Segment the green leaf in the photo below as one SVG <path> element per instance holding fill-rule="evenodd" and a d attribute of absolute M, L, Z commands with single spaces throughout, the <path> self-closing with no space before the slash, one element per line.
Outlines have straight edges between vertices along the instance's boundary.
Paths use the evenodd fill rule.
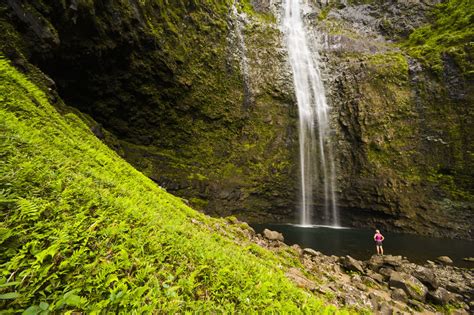
<path fill-rule="evenodd" d="M 37 305 L 32 305 L 23 312 L 22 315 L 36 315 L 40 313 L 41 313 L 42 309 Z"/>
<path fill-rule="evenodd" d="M 49 306 L 49 304 L 45 302 L 40 302 L 40 305 L 39 305 L 42 310 L 47 310 Z"/>
<path fill-rule="evenodd" d="M 21 296 L 19 293 L 15 292 L 8 292 L 10 293 L 0 294 L 0 299 L 15 299 Z"/>
<path fill-rule="evenodd" d="M 13 233 L 13 231 L 9 229 L 5 228 L 0 228 L 0 244 L 1 244 L 10 237 Z"/>
<path fill-rule="evenodd" d="M 82 304 L 82 300 L 81 297 L 73 293 L 77 290 L 73 290 L 66 293 L 63 298 L 64 303 L 70 306 L 79 306 Z"/>
<path fill-rule="evenodd" d="M 40 252 L 35 255 L 37 259 L 41 264 L 45 258 L 49 256 L 53 257 L 56 254 L 57 250 L 58 244 L 55 244 Z"/>
<path fill-rule="evenodd" d="M 2 284 L 0 284 L 0 288 L 4 288 L 10 286 L 15 286 L 21 283 L 17 281 L 15 282 L 10 282 Z"/>

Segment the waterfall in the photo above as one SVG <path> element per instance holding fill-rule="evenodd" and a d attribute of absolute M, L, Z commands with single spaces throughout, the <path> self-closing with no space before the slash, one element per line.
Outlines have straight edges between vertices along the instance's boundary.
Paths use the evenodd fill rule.
<path fill-rule="evenodd" d="M 339 222 L 335 192 L 335 172 L 334 159 L 330 139 L 329 110 L 320 71 L 317 51 L 311 51 L 307 41 L 307 36 L 302 18 L 303 12 L 300 2 L 305 0 L 284 0 L 284 8 L 283 27 L 292 71 L 299 116 L 299 146 L 301 194 L 300 199 L 300 224 L 305 225 L 320 224 L 338 226 Z M 315 193 L 320 194 L 324 201 L 321 207 L 315 205 Z M 314 210 L 323 210 L 316 216 L 323 219 L 313 222 Z"/>
<path fill-rule="evenodd" d="M 247 55 L 247 50 L 243 33 L 245 26 L 245 21 L 246 17 L 245 13 L 239 13 L 236 4 L 237 0 L 233 1 L 231 9 L 232 20 L 234 24 L 235 35 L 238 47 L 237 52 L 239 54 L 240 66 L 242 72 L 244 89 L 244 108 L 248 108 L 253 101 L 252 93 L 250 85 L 249 70 Z"/>

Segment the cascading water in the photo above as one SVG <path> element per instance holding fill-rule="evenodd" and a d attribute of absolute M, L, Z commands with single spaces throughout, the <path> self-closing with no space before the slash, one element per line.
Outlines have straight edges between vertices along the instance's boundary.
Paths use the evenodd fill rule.
<path fill-rule="evenodd" d="M 247 55 L 247 49 L 245 44 L 245 40 L 243 34 L 244 26 L 245 28 L 244 22 L 246 18 L 245 13 L 239 13 L 236 4 L 238 0 L 234 0 L 231 9 L 232 22 L 235 33 L 238 48 L 237 53 L 239 54 L 240 66 L 242 73 L 243 77 L 244 91 L 244 107 L 248 108 L 253 101 L 252 91 L 250 87 L 249 70 Z"/>
<path fill-rule="evenodd" d="M 289 58 L 293 74 L 294 86 L 298 106 L 299 118 L 299 147 L 301 182 L 301 193 L 300 208 L 301 214 L 300 225 L 310 225 L 315 223 L 335 226 L 339 226 L 335 192 L 335 173 L 334 160 L 330 140 L 329 109 L 319 67 L 318 55 L 316 51 L 312 52 L 309 47 L 303 22 L 301 0 L 284 0 L 284 10 L 283 26 L 286 37 Z M 322 194 L 324 199 L 323 209 L 322 218 L 322 222 L 312 222 L 313 212 L 316 207 L 314 200 L 314 193 Z"/>

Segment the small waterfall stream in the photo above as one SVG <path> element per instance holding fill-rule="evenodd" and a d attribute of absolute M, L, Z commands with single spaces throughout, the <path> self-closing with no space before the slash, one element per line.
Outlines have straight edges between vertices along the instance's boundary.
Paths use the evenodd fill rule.
<path fill-rule="evenodd" d="M 249 68 L 247 56 L 247 49 L 245 43 L 244 35 L 245 21 L 246 17 L 244 13 L 240 13 L 237 8 L 238 1 L 236 0 L 232 4 L 231 11 L 232 21 L 234 25 L 234 28 L 236 39 L 240 63 L 240 67 L 242 72 L 243 77 L 244 93 L 244 108 L 248 108 L 253 101 L 252 93 L 250 85 L 249 72 Z"/>
<path fill-rule="evenodd" d="M 330 141 L 329 109 L 319 67 L 318 55 L 316 51 L 311 51 L 307 39 L 307 35 L 302 17 L 303 13 L 303 7 L 299 2 L 305 0 L 284 0 L 284 6 L 283 27 L 286 38 L 288 53 L 293 75 L 294 87 L 298 106 L 299 118 L 299 146 L 301 187 L 300 206 L 300 224 L 305 225 L 320 224 L 338 226 L 339 222 L 335 191 L 335 172 L 334 159 Z M 321 208 L 315 204 L 315 193 L 320 194 L 324 202 Z M 314 212 L 320 208 L 324 211 L 316 216 L 323 221 L 313 222 Z"/>

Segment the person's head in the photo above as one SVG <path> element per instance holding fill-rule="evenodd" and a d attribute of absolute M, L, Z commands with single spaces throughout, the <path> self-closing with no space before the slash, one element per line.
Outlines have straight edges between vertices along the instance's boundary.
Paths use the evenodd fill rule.
<path fill-rule="evenodd" d="M 376 233 L 380 233 L 380 231 L 378 230 L 376 230 Z"/>

